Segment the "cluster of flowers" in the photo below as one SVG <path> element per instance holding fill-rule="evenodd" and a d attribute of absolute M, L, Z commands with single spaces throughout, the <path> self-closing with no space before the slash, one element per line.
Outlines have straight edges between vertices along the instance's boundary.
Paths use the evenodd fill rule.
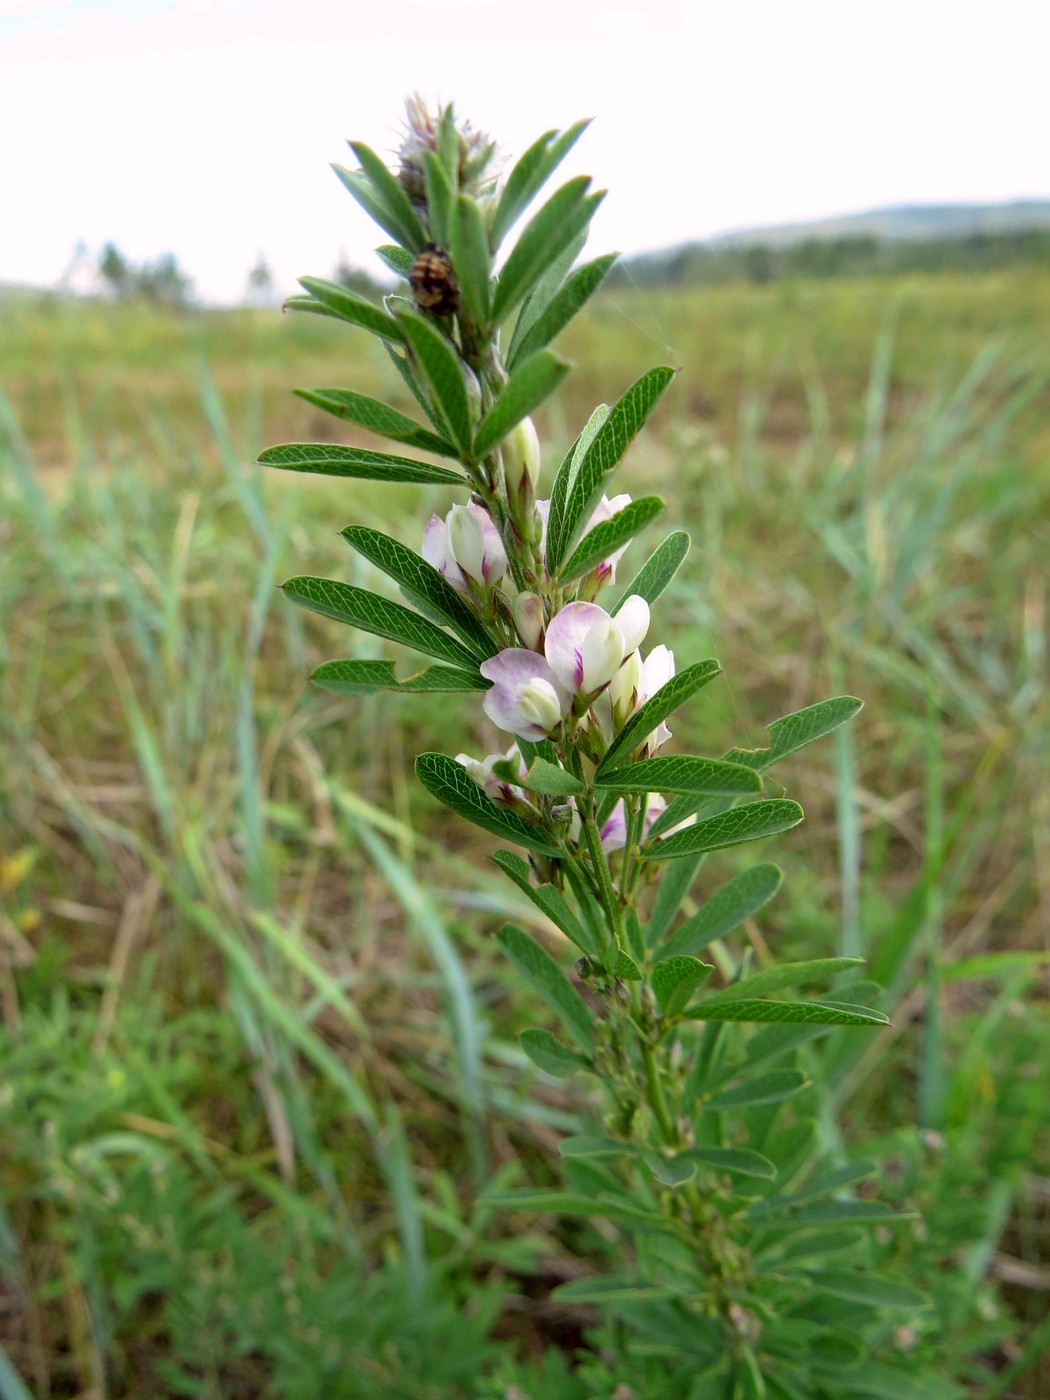
<path fill-rule="evenodd" d="M 507 647 L 481 665 L 481 675 L 493 684 L 482 701 L 486 715 L 500 730 L 533 743 L 560 735 L 566 723 L 588 728 L 606 746 L 631 716 L 674 675 L 674 655 L 666 646 L 657 645 L 644 658 L 640 649 L 649 627 L 650 609 L 643 596 L 630 595 L 613 616 L 594 602 L 569 601 L 549 616 L 541 593 L 515 590 L 507 576 L 507 554 L 497 527 L 484 507 L 475 501 L 465 506 L 454 505 L 446 517 L 432 516 L 425 529 L 422 556 L 464 595 L 478 600 L 500 586 L 507 600 L 519 646 Z M 524 790 L 500 775 L 521 762 L 513 745 L 507 754 L 492 754 L 480 762 L 462 753 L 457 759 L 492 800 L 512 807 L 528 801 Z M 621 799 L 602 827 L 601 838 L 607 853 L 623 847 L 626 841 L 625 809 Z M 622 548 L 597 565 L 586 582 L 593 591 L 614 581 Z M 600 501 L 587 529 L 613 517 L 631 501 L 628 494 Z M 671 735 L 663 722 L 638 745 L 642 757 L 653 756 Z M 533 503 L 540 529 L 539 560 L 543 564 L 549 501 L 539 500 Z M 652 794 L 647 806 L 647 828 L 664 807 L 663 799 Z"/>

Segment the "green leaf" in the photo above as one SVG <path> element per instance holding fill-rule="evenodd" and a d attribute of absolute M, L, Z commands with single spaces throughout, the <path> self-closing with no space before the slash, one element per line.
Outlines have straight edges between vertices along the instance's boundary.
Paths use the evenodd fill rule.
<path fill-rule="evenodd" d="M 523 302 L 517 315 L 505 358 L 508 368 L 513 368 L 519 360 L 518 347 L 532 327 L 547 308 L 562 286 L 587 240 L 587 234 L 584 230 L 562 248 L 557 257 L 549 261 Z"/>
<path fill-rule="evenodd" d="M 614 976 L 624 981 L 639 982 L 643 980 L 642 974 L 637 964 L 631 956 L 622 949 L 618 948 L 612 970 Z"/>
<path fill-rule="evenodd" d="M 463 474 L 443 467 L 359 448 L 327 443 L 314 444 L 283 444 L 266 449 L 257 459 L 260 464 L 300 472 L 377 481 L 429 484 L 449 484 L 463 486 L 468 484 Z"/>
<path fill-rule="evenodd" d="M 707 1021 L 724 1021 L 843 1025 L 888 1025 L 888 1018 L 882 1013 L 863 1007 L 850 1007 L 808 1002 L 789 1002 L 740 998 L 728 1001 L 717 1001 L 709 1008 L 706 1000 L 688 1010 L 686 1018 Z"/>
<path fill-rule="evenodd" d="M 694 756 L 676 755 L 651 758 L 608 771 L 595 778 L 597 788 L 612 788 L 619 792 L 689 793 L 699 795 L 738 796 L 761 791 L 761 779 L 754 770 L 741 765 Z"/>
<path fill-rule="evenodd" d="M 535 939 L 513 925 L 505 924 L 497 934 L 497 939 L 510 959 L 549 1007 L 556 1013 L 579 1046 L 588 1054 L 593 1053 L 592 1015 L 586 1004 L 572 985 L 561 967 Z"/>
<path fill-rule="evenodd" d="M 401 605 L 364 590 L 333 580 L 306 576 L 291 578 L 282 585 L 283 591 L 295 603 L 319 614 L 400 643 L 412 649 L 453 663 L 472 673 L 477 670 L 478 662 L 473 652 L 427 619 Z"/>
<path fill-rule="evenodd" d="M 557 190 L 524 228 L 500 272 L 493 305 L 493 323 L 499 325 L 529 291 L 547 266 L 589 222 L 602 196 L 585 197 L 590 184 L 590 177 L 579 176 Z"/>
<path fill-rule="evenodd" d="M 965 1400 L 969 1392 L 928 1372 L 917 1374 L 899 1367 L 883 1365 L 868 1360 L 855 1372 L 851 1372 L 838 1388 L 847 1400 L 859 1400 L 863 1397 L 869 1397 L 873 1400 Z M 1001 1392 L 984 1390 L 991 1400 Z"/>
<path fill-rule="evenodd" d="M 561 584 L 573 582 L 591 571 L 617 550 L 626 545 L 643 529 L 651 523 L 664 508 L 664 501 L 656 496 L 648 496 L 632 501 L 613 515 L 611 519 L 601 522 L 585 535 L 571 557 L 559 570 L 558 579 Z"/>
<path fill-rule="evenodd" d="M 349 525 L 340 532 L 351 546 L 399 584 L 410 602 L 437 613 L 441 621 L 453 629 L 479 661 L 495 656 L 499 648 L 477 617 L 454 587 L 428 562 L 398 541 L 366 526 Z"/>
<path fill-rule="evenodd" d="M 409 206 L 411 218 L 403 221 L 396 210 L 392 210 L 373 184 L 364 171 L 351 171 L 337 163 L 331 167 L 341 182 L 360 206 L 389 236 L 415 254 L 422 250 L 425 241 L 418 218 Z"/>
<path fill-rule="evenodd" d="M 564 1157 L 606 1157 L 637 1156 L 640 1149 L 633 1143 L 605 1136 L 586 1134 L 566 1136 L 558 1145 L 559 1154 Z"/>
<path fill-rule="evenodd" d="M 547 132 L 535 141 L 518 160 L 507 178 L 492 224 L 491 246 L 495 249 L 585 129 L 589 122 L 585 120 L 575 124 L 563 133 L 553 130 Z"/>
<path fill-rule="evenodd" d="M 803 961 L 770 967 L 733 983 L 729 986 L 713 994 L 709 1001 L 728 1001 L 790 987 L 804 986 L 816 981 L 823 981 L 841 971 L 863 964 L 863 959 L 838 957 Z"/>
<path fill-rule="evenodd" d="M 608 483 L 609 478 L 674 377 L 674 371 L 667 367 L 657 367 L 642 375 L 615 404 L 571 475 L 563 511 L 552 493 L 547 540 L 547 563 L 550 573 L 556 574 L 564 558 L 574 546 Z"/>
<path fill-rule="evenodd" d="M 433 151 L 424 151 L 423 157 L 426 197 L 428 230 L 431 242 L 444 251 L 449 249 L 452 223 L 452 211 L 456 196 L 450 176 L 437 153 Z"/>
<path fill-rule="evenodd" d="M 437 799 L 476 825 L 499 837 L 546 855 L 560 854 L 549 835 L 540 825 L 529 822 L 517 813 L 490 800 L 469 776 L 463 766 L 441 753 L 428 752 L 420 755 L 415 762 L 415 771 L 422 785 Z"/>
<path fill-rule="evenodd" d="M 473 431 L 470 406 L 463 368 L 455 350 L 436 328 L 423 318 L 405 310 L 400 310 L 398 317 L 413 353 L 431 390 L 434 403 L 462 458 L 470 461 Z"/>
<path fill-rule="evenodd" d="M 548 516 L 548 527 L 546 551 L 549 559 L 550 541 L 549 521 L 551 517 L 558 519 L 563 515 L 571 486 L 580 462 L 609 416 L 610 411 L 607 405 L 599 404 L 593 411 L 583 429 L 564 457 L 557 473 L 552 488 Z"/>
<path fill-rule="evenodd" d="M 773 864 L 763 863 L 745 870 L 719 889 L 703 906 L 676 929 L 665 945 L 667 955 L 696 953 L 727 934 L 765 905 L 779 889 L 783 877 L 779 868 Z"/>
<path fill-rule="evenodd" d="M 627 722 L 615 738 L 597 768 L 595 781 L 616 766 L 618 760 L 627 758 L 633 749 L 639 745 L 676 709 L 719 673 L 720 667 L 716 660 L 710 659 L 692 665 L 668 680 Z"/>
<path fill-rule="evenodd" d="M 577 794 L 585 789 L 581 781 L 561 767 L 537 756 L 529 767 L 526 777 L 520 780 L 522 786 L 529 790 L 556 797 L 565 797 Z"/>
<path fill-rule="evenodd" d="M 592 955 L 598 951 L 596 943 L 570 908 L 561 892 L 548 882 L 534 887 L 531 882 L 529 868 L 526 862 L 515 853 L 501 850 L 494 853 L 492 859 L 499 867 L 545 916 L 581 950 Z"/>
<path fill-rule="evenodd" d="M 563 1303 L 604 1305 L 614 1302 L 666 1299 L 676 1297 L 674 1290 L 630 1274 L 606 1274 L 577 1280 L 557 1286 L 550 1295 Z"/>
<path fill-rule="evenodd" d="M 537 1067 L 545 1073 L 556 1078 L 565 1078 L 581 1069 L 589 1071 L 593 1068 L 589 1060 L 564 1045 L 549 1031 L 537 1028 L 521 1031 L 518 1038 L 525 1052 Z"/>
<path fill-rule="evenodd" d="M 823 1270 L 807 1277 L 817 1291 L 872 1307 L 913 1311 L 930 1306 L 928 1297 L 909 1285 L 880 1275 L 844 1270 Z"/>
<path fill-rule="evenodd" d="M 572 319 L 600 286 L 618 257 L 615 252 L 592 260 L 573 272 L 519 339 L 515 327 L 515 339 L 508 358 L 508 366 L 512 369 L 524 358 L 548 345 Z"/>
<path fill-rule="evenodd" d="M 396 229 L 387 229 L 398 241 L 417 255 L 427 242 L 422 224 L 403 187 L 381 159 L 364 143 L 351 141 L 350 145 L 374 191 L 396 225 Z"/>
<path fill-rule="evenodd" d="M 398 276 L 407 280 L 415 260 L 412 254 L 405 249 L 397 245 L 383 245 L 375 250 L 376 254 L 385 265 Z"/>
<path fill-rule="evenodd" d="M 656 1178 L 664 1185 L 674 1189 L 692 1180 L 696 1174 L 697 1164 L 685 1153 L 663 1157 L 654 1152 L 648 1152 L 644 1154 L 645 1164 Z"/>
<path fill-rule="evenodd" d="M 484 217 L 476 200 L 462 193 L 457 196 L 453 209 L 450 228 L 450 251 L 463 302 L 474 324 L 483 335 L 487 334 L 491 316 L 491 289 L 492 269 Z"/>
<path fill-rule="evenodd" d="M 714 1111 L 723 1111 L 762 1104 L 776 1104 L 805 1088 L 811 1082 L 801 1070 L 796 1069 L 772 1070 L 752 1078 L 741 1084 L 713 1095 L 704 1104 L 705 1108 Z"/>
<path fill-rule="evenodd" d="M 748 1215 L 753 1222 L 776 1229 L 789 1224 L 792 1228 L 827 1225 L 842 1223 L 859 1226 L 870 1224 L 899 1224 L 915 1218 L 915 1213 L 896 1213 L 880 1202 L 838 1200 L 796 1208 L 786 1205 L 780 1200 L 758 1202 L 749 1208 Z"/>
<path fill-rule="evenodd" d="M 692 957 L 674 957 L 663 960 L 655 969 L 651 979 L 652 987 L 664 1015 L 668 1017 L 676 1016 L 685 1009 L 692 994 L 713 972 L 713 966 Z"/>
<path fill-rule="evenodd" d="M 639 595 L 652 605 L 665 590 L 673 579 L 690 548 L 690 537 L 683 531 L 675 531 L 656 548 L 611 609 L 611 615 L 615 616 L 629 596 Z"/>
<path fill-rule="evenodd" d="M 745 804 L 720 813 L 672 835 L 649 843 L 642 851 L 643 858 L 653 860 L 672 859 L 699 851 L 706 852 L 759 839 L 791 829 L 803 820 L 803 812 L 798 804 L 786 799 L 771 799 Z"/>
<path fill-rule="evenodd" d="M 355 391 L 331 388 L 293 390 L 296 396 L 336 417 L 418 449 L 449 457 L 458 456 L 455 446 L 392 407 Z"/>
<path fill-rule="evenodd" d="M 391 342 L 402 343 L 404 335 L 396 320 L 383 309 L 345 287 L 323 279 L 305 277 L 298 280 L 310 294 L 332 316 L 363 328 Z M 293 298 L 287 304 L 302 310 L 301 299 Z"/>
<path fill-rule="evenodd" d="M 313 671 L 310 679 L 319 687 L 339 693 L 364 695 L 387 691 L 406 693 L 439 692 L 468 692 L 486 689 L 488 684 L 480 675 L 445 666 L 430 666 L 402 680 L 396 679 L 394 662 L 389 660 L 338 659 L 325 662 Z"/>
<path fill-rule="evenodd" d="M 762 772 L 782 759 L 831 732 L 853 717 L 863 707 L 863 702 L 855 697 L 844 696 L 820 702 L 783 717 L 768 726 L 771 742 L 768 748 L 755 750 L 733 749 L 723 757 L 728 761 L 744 764 Z"/>
<path fill-rule="evenodd" d="M 496 448 L 513 428 L 554 392 L 569 372 L 570 366 L 549 352 L 543 351 L 527 360 L 512 374 L 495 402 L 480 423 L 474 441 L 474 456 L 480 459 Z"/>
<path fill-rule="evenodd" d="M 703 1147 L 690 1149 L 687 1155 L 699 1163 L 721 1170 L 746 1176 L 763 1179 L 773 1179 L 776 1175 L 776 1169 L 771 1161 L 755 1150 L 744 1148 L 729 1148 Z"/>

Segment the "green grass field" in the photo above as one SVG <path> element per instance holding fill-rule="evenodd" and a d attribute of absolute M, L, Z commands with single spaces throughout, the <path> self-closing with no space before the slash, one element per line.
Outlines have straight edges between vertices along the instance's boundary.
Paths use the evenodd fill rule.
<path fill-rule="evenodd" d="M 481 1181 L 549 1178 L 557 1132 L 578 1122 L 581 1090 L 528 1072 L 514 1035 L 530 1006 L 486 936 L 507 913 L 535 928 L 536 915 L 488 863 L 485 837 L 445 820 L 410 775 L 419 748 L 490 750 L 481 708 L 471 699 L 357 700 L 310 690 L 309 669 L 328 656 L 379 654 L 360 638 L 288 607 L 274 587 L 285 575 L 318 571 L 382 587 L 337 536 L 346 522 L 381 523 L 414 546 L 442 491 L 267 476 L 252 461 L 263 445 L 339 437 L 339 426 L 289 394 L 292 387 L 343 384 L 397 398 L 393 371 L 362 335 L 321 319 L 250 310 L 168 317 L 141 305 L 107 306 L 26 295 L 4 301 L 0 359 L 0 1398 L 321 1397 L 587 1396 L 562 1366 L 594 1318 L 543 1302 L 549 1289 L 615 1248 L 609 1233 L 530 1218 L 507 1221 L 473 1203 Z M 651 362 L 680 366 L 680 379 L 625 463 L 620 490 L 657 486 L 694 545 L 655 622 L 683 658 L 718 655 L 725 673 L 678 731 L 700 753 L 762 742 L 765 723 L 837 690 L 866 699 L 858 721 L 786 768 L 785 791 L 807 808 L 803 828 L 767 848 L 788 876 L 782 894 L 733 947 L 811 957 L 860 951 L 888 993 L 893 1026 L 874 1038 L 836 1040 L 818 1064 L 827 1133 L 878 1159 L 881 1194 L 917 1217 L 884 1243 L 887 1262 L 930 1293 L 932 1306 L 893 1335 L 986 1398 L 1046 1395 L 1050 1274 L 1050 802 L 1047 797 L 1047 569 L 1050 547 L 1050 277 L 1018 272 L 601 297 L 560 346 L 579 366 L 546 424 L 549 471 L 596 401 L 615 397 Z M 710 864 L 714 879 L 735 868 L 731 851 Z"/>

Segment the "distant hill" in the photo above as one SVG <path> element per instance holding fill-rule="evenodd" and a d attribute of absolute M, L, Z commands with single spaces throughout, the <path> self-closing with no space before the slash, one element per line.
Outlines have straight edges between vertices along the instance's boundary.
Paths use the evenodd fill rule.
<path fill-rule="evenodd" d="M 1050 228 L 1050 199 L 1024 199 L 995 204 L 904 205 L 881 208 L 818 220 L 733 230 L 706 240 L 707 246 L 715 248 L 738 247 L 759 244 L 780 248 L 809 239 L 832 240 L 844 238 L 872 237 L 884 241 L 958 237 L 976 233 L 991 234 Z"/>
<path fill-rule="evenodd" d="M 762 283 L 786 279 L 988 270 L 1020 263 L 1050 266 L 1050 200 L 1027 199 L 998 204 L 970 204 L 890 207 L 815 221 L 735 230 L 718 236 L 628 258 L 613 277 L 640 285 L 686 285 L 746 281 Z"/>

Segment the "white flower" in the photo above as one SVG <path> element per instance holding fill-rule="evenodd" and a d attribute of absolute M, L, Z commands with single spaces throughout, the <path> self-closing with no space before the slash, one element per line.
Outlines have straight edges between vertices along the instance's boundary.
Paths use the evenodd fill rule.
<path fill-rule="evenodd" d="M 648 629 L 650 609 L 644 599 L 632 594 L 615 619 L 594 603 L 571 603 L 562 608 L 549 623 L 544 644 L 545 655 L 555 675 L 564 688 L 574 693 L 589 694 L 605 687 L 617 673 L 625 655 L 636 648 Z"/>

